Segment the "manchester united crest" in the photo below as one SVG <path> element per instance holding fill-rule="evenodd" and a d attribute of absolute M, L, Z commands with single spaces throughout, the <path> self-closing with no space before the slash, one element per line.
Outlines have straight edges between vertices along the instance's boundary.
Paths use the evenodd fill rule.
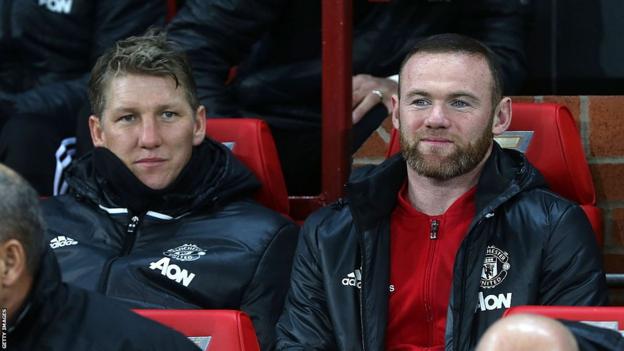
<path fill-rule="evenodd" d="M 496 287 L 505 279 L 510 268 L 509 257 L 508 253 L 499 249 L 494 246 L 488 246 L 487 248 L 481 276 L 481 287 L 488 289 Z"/>
<path fill-rule="evenodd" d="M 172 258 L 179 261 L 194 261 L 198 259 L 207 253 L 204 250 L 197 246 L 193 244 L 185 244 L 176 248 L 167 250 L 168 251 L 163 252 L 164 255 Z"/>

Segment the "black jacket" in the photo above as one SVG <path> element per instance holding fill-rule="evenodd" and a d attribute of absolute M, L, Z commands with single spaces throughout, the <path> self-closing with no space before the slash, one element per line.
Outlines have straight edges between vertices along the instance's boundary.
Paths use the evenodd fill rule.
<path fill-rule="evenodd" d="M 9 325 L 6 339 L 8 350 L 33 351 L 37 350 L 78 351 L 100 351 L 194 350 L 200 350 L 184 336 L 157 323 L 142 317 L 119 306 L 111 300 L 94 293 L 62 283 L 58 266 L 53 253 L 48 249 L 42 260 L 29 296 L 16 316 L 15 321 Z"/>
<path fill-rule="evenodd" d="M 117 40 L 133 35 L 139 34 L 152 24 L 164 24 L 166 5 L 164 0 L 126 0 L 122 1 L 108 0 L 18 0 L 0 0 L 0 114 L 23 113 L 32 113 L 64 117 L 70 113 L 74 119 L 80 105 L 87 102 L 86 86 L 89 72 L 96 59 Z"/>
<path fill-rule="evenodd" d="M 258 116 L 281 128 L 318 128 L 320 124 L 321 78 L 321 0 L 188 0 L 169 26 L 169 37 L 180 44 L 190 57 L 196 78 L 200 100 L 206 107 L 208 116 Z M 437 33 L 454 32 L 462 33 L 480 40 L 492 48 L 502 68 L 507 94 L 519 88 L 525 75 L 524 39 L 525 33 L 524 7 L 519 0 L 460 0 L 446 1 L 400 0 L 383 1 L 355 0 L 353 6 L 353 74 L 365 73 L 380 77 L 397 74 L 402 60 L 415 43 L 423 38 Z M 238 65 L 236 81 L 229 85 L 225 85 L 229 69 Z"/>
<path fill-rule="evenodd" d="M 270 349 L 274 342 L 274 327 L 281 311 L 287 290 L 293 253 L 296 243 L 297 228 L 291 221 L 247 198 L 257 186 L 257 181 L 223 145 L 207 140 L 200 147 L 207 148 L 209 156 L 196 178 L 196 188 L 192 194 L 169 194 L 163 199 L 162 210 L 133 214 L 111 201 L 112 194 L 103 191 L 104 183 L 93 171 L 89 155 L 69 170 L 68 182 L 71 194 L 49 199 L 43 203 L 44 217 L 48 224 L 48 239 L 58 258 L 64 280 L 120 300 L 128 306 L 138 308 L 174 308 L 239 309 L 248 313 L 252 318 L 263 349 Z"/>
<path fill-rule="evenodd" d="M 496 143 L 485 165 L 477 186 L 476 214 L 456 255 L 447 320 L 446 350 L 466 350 L 472 348 L 485 329 L 501 316 L 507 307 L 527 304 L 550 305 L 598 305 L 606 303 L 607 289 L 599 251 L 590 225 L 580 207 L 547 190 L 543 179 L 521 153 L 500 149 Z M 398 154 L 349 184 L 347 202 L 339 202 L 312 215 L 303 226 L 294 262 L 290 289 L 283 314 L 278 324 L 278 349 L 359 350 L 383 350 L 389 292 L 389 245 L 390 217 L 400 188 L 406 179 L 406 164 Z M 361 272 L 361 282 L 356 278 Z"/>

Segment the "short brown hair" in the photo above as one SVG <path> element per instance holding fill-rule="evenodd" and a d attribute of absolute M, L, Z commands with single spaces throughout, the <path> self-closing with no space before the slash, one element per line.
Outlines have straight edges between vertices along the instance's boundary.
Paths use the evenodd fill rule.
<path fill-rule="evenodd" d="M 400 96 L 400 81 L 404 67 L 408 60 L 413 56 L 420 53 L 460 53 L 478 56 L 484 58 L 490 71 L 493 83 L 492 92 L 492 108 L 494 108 L 502 98 L 503 86 L 501 70 L 491 49 L 484 44 L 477 40 L 466 36 L 454 33 L 445 33 L 431 36 L 422 40 L 415 45 L 406 56 L 401 64 L 399 74 L 399 98 Z"/>
<path fill-rule="evenodd" d="M 128 74 L 140 74 L 156 76 L 168 76 L 174 79 L 177 87 L 182 87 L 189 103 L 194 111 L 199 107 L 199 101 L 196 90 L 196 84 L 193 77 L 190 65 L 183 51 L 176 49 L 173 43 L 168 41 L 165 34 L 158 29 L 151 29 L 141 36 L 134 36 L 118 41 L 98 59 L 92 70 L 89 85 L 89 95 L 92 111 L 96 116 L 101 117 L 106 103 L 106 90 L 112 78 Z"/>

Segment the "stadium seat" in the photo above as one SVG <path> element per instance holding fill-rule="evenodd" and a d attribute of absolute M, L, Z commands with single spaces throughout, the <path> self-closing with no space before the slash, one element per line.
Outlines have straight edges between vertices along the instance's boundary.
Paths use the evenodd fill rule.
<path fill-rule="evenodd" d="M 262 188 L 257 192 L 255 197 L 258 202 L 288 217 L 289 211 L 288 196 L 280 162 L 272 135 L 268 126 L 264 121 L 258 119 L 240 118 L 222 118 L 216 119 L 208 118 L 206 132 L 207 136 L 228 146 L 239 160 L 253 172 L 262 184 Z"/>
<path fill-rule="evenodd" d="M 608 306 L 600 307 L 578 306 L 539 306 L 528 305 L 524 306 L 517 306 L 509 308 L 504 312 L 503 317 L 505 317 L 513 314 L 528 313 L 536 314 L 546 316 L 552 318 L 586 322 L 593 325 L 600 326 L 620 331 L 622 333 L 624 333 L 624 306 Z"/>
<path fill-rule="evenodd" d="M 530 162 L 543 174 L 551 189 L 557 193 L 578 203 L 586 214 L 595 232 L 598 244 L 602 246 L 603 239 L 601 210 L 596 206 L 596 195 L 591 174 L 584 152 L 579 132 L 570 111 L 564 106 L 551 103 L 512 103 L 512 120 L 509 131 L 533 131 L 533 136 L 526 150 L 526 155 Z M 387 156 L 392 155 L 400 150 L 398 133 L 393 129 Z"/>
<path fill-rule="evenodd" d="M 190 338 L 204 351 L 259 351 L 259 346 L 253 325 L 250 319 L 244 312 L 232 310 L 175 310 L 153 309 L 135 309 L 133 311 L 147 318 L 151 319 L 180 332 Z"/>

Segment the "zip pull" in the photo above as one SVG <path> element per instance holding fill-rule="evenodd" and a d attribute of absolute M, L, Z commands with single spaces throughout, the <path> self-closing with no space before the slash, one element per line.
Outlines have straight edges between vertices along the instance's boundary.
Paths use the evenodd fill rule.
<path fill-rule="evenodd" d="M 135 215 L 135 216 L 132 217 L 126 229 L 128 234 L 133 234 L 135 231 L 139 221 L 139 217 Z"/>
<path fill-rule="evenodd" d="M 430 239 L 432 240 L 436 240 L 437 238 L 439 227 L 439 220 L 435 219 L 431 221 L 430 230 Z"/>

